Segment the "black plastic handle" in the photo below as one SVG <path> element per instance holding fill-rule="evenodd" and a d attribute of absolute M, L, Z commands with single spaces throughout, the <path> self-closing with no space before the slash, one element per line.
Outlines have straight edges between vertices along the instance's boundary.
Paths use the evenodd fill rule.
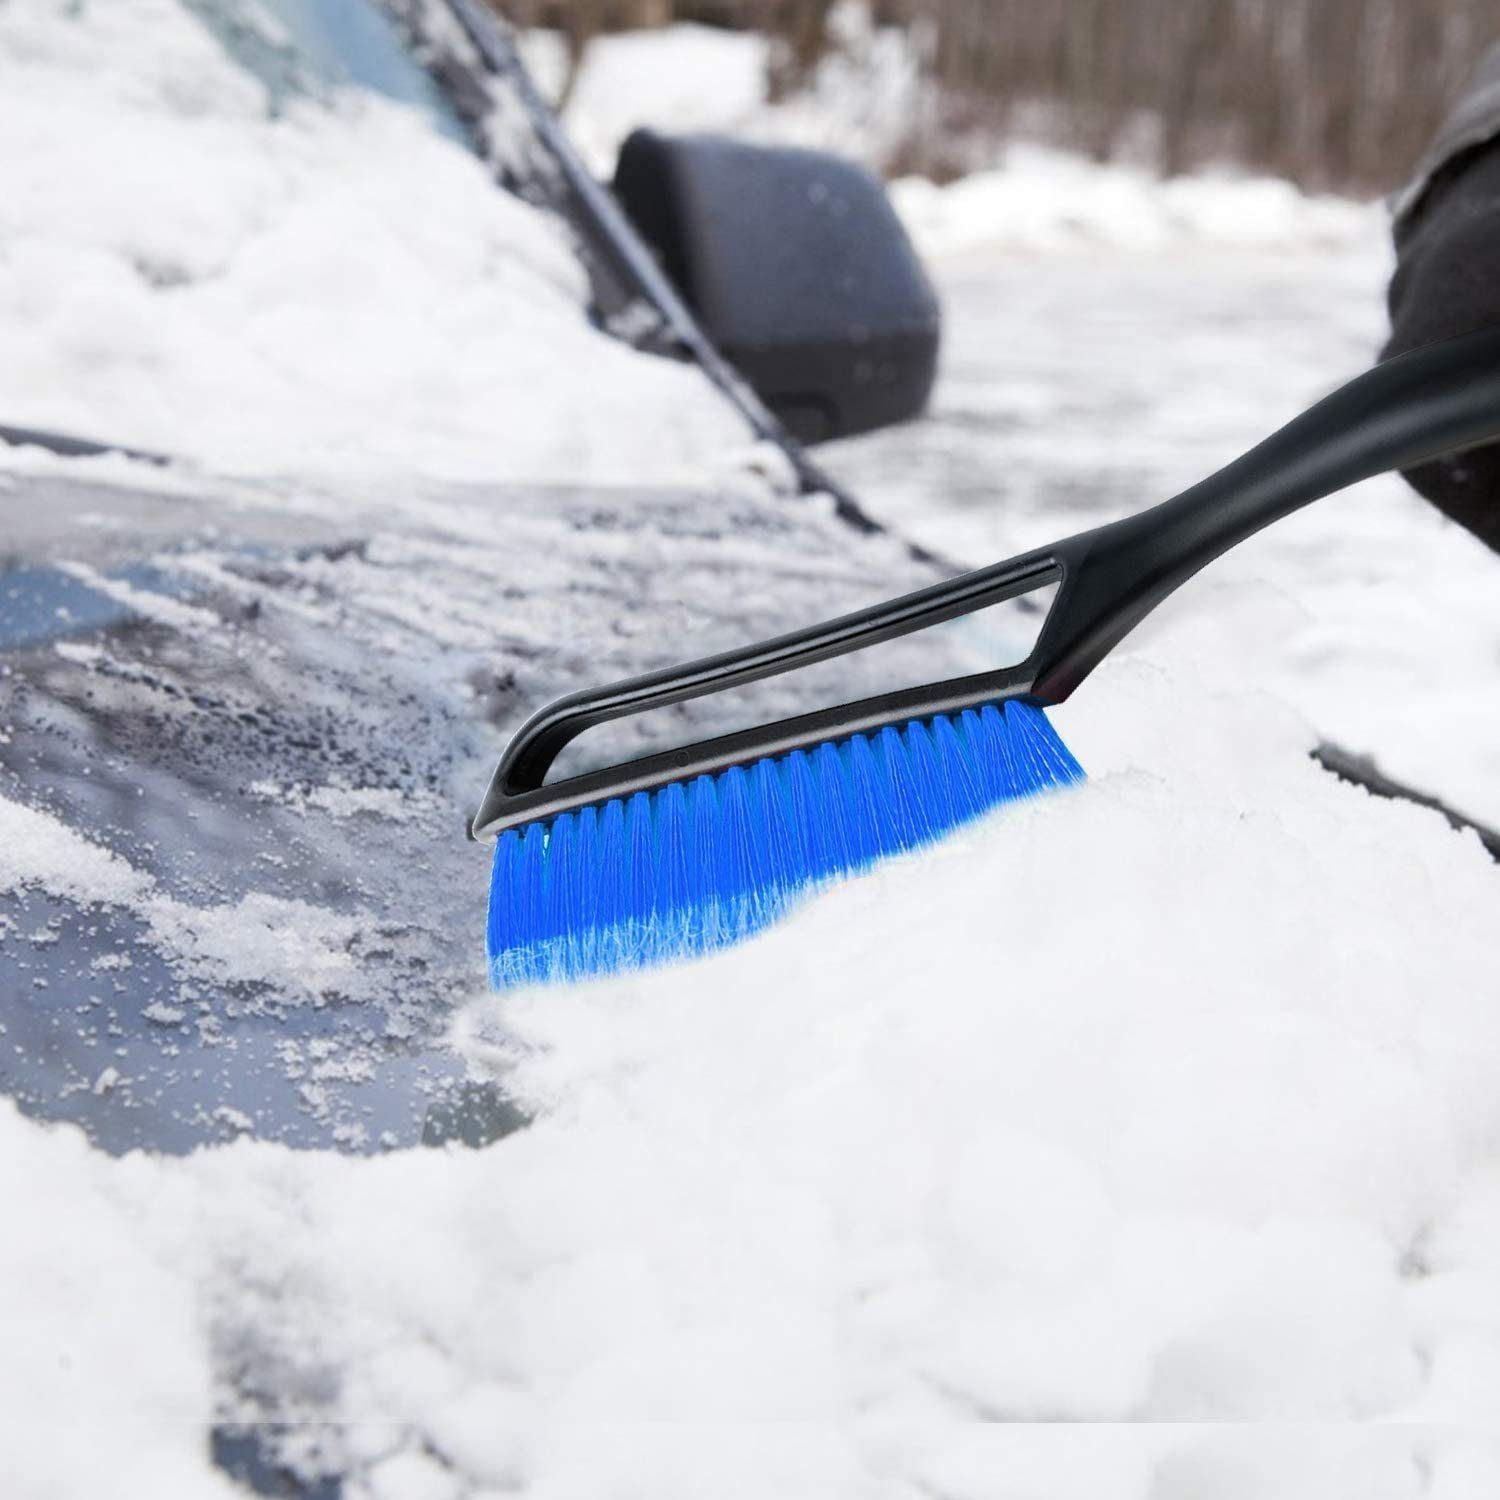
<path fill-rule="evenodd" d="M 1222 470 L 1176 497 L 1137 515 L 843 617 L 705 659 L 561 698 L 533 715 L 513 738 L 492 779 L 470 833 L 480 837 L 612 796 L 620 796 L 911 717 L 924 717 L 1023 694 L 1048 703 L 1061 702 L 1150 610 L 1215 557 L 1276 520 L 1323 496 L 1380 472 L 1404 468 L 1500 438 L 1500 329 L 1489 329 L 1407 353 L 1355 378 Z M 1030 657 L 1019 666 L 860 700 L 547 785 L 545 776 L 565 744 L 593 725 L 778 675 L 976 611 L 1052 582 L 1061 586 Z"/>
<path fill-rule="evenodd" d="M 1307 410 L 1234 462 L 1174 498 L 1141 513 L 1058 544 L 1057 553 L 1066 560 L 1065 582 L 1037 644 L 1034 694 L 1043 701 L 1060 702 L 1147 613 L 1206 564 L 1256 532 L 1305 505 L 1382 472 L 1411 468 L 1434 458 L 1500 440 L 1500 328 L 1490 328 L 1412 351 L 1365 372 Z"/>
<path fill-rule="evenodd" d="M 515 738 L 501 763 L 511 792 L 539 788 L 557 754 L 581 732 L 600 723 L 722 691 L 803 668 L 968 614 L 1057 580 L 1061 573 L 1049 552 L 1040 552 L 998 564 L 829 621 L 707 658 L 599 688 L 582 690 L 552 702 L 530 718 Z"/>

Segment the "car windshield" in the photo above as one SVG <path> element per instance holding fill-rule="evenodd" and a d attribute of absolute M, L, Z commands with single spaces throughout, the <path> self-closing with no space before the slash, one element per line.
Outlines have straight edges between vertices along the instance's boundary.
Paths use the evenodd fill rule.
<path fill-rule="evenodd" d="M 560 216 L 504 190 L 404 52 L 405 38 L 372 6 L 122 0 L 78 15 L 54 6 L 9 29 L 0 6 L 0 62 L 25 49 L 0 102 L 0 222 L 24 227 L 0 248 L 0 419 L 122 440 L 188 461 L 149 466 L 114 454 L 80 460 L 8 446 L 0 486 L 12 499 L 0 585 L 0 982 L 0 1093 L 42 1118 L 78 1121 L 103 1148 L 181 1150 L 238 1134 L 359 1151 L 500 1132 L 513 1122 L 496 1090 L 468 1091 L 447 1034 L 455 1014 L 481 990 L 485 856 L 462 835 L 506 729 L 583 673 L 611 679 L 666 665 L 683 649 L 718 650 L 927 580 L 905 549 L 861 538 L 825 504 L 788 507 L 764 473 L 714 468 L 721 454 L 752 453 L 745 425 L 695 367 L 638 352 L 590 324 L 590 284 Z"/>
<path fill-rule="evenodd" d="M 470 145 L 470 134 L 449 101 L 406 49 L 391 18 L 369 0 L 185 0 L 191 10 L 203 20 L 237 64 L 253 73 L 265 86 L 274 109 L 290 98 L 351 86 L 377 93 L 395 102 L 421 110 L 438 129 L 462 145 Z"/>

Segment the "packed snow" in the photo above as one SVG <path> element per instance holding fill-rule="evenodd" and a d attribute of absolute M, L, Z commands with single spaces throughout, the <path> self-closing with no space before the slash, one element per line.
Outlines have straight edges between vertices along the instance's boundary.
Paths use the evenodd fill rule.
<path fill-rule="evenodd" d="M 757 943 L 676 971 L 503 998 L 482 995 L 482 911 L 472 912 L 473 991 L 452 1036 L 476 1078 L 500 1080 L 535 1123 L 485 1150 L 413 1150 L 365 1159 L 244 1140 L 177 1158 L 105 1155 L 0 1103 L 0 1375 L 8 1492 L 29 1496 L 242 1494 L 210 1461 L 210 1424 L 269 1423 L 283 1461 L 306 1478 L 341 1474 L 348 1499 L 925 1496 L 1075 1500 L 1479 1500 L 1500 1491 L 1500 987 L 1493 950 L 1500 875 L 1473 835 L 1334 781 L 1306 753 L 1331 732 L 1493 819 L 1500 749 L 1494 559 L 1390 482 L 1314 509 L 1205 578 L 1054 717 L 1092 778 L 820 896 Z M 740 436 L 686 372 L 636 357 L 587 330 L 575 273 L 546 221 L 490 191 L 476 162 L 396 106 L 352 98 L 266 120 L 263 101 L 169 0 L 12 0 L 0 10 L 0 130 L 17 148 L 0 157 L 0 418 L 118 436 L 238 472 L 647 478 L 700 466 Z M 1169 184 L 1023 152 L 993 178 L 899 195 L 950 306 L 948 360 L 932 420 L 831 454 L 881 514 L 944 549 L 982 561 L 1141 504 L 1211 468 L 1370 356 L 1379 335 L 1379 220 L 1366 207 L 1312 204 L 1264 183 Z M 250 972 L 295 988 L 368 963 L 334 914 L 265 903 L 192 907 L 87 833 L 10 801 L 0 803 L 0 888 L 130 906 L 207 986 Z M 504 562 L 433 538 L 453 518 L 417 489 L 383 501 L 384 550 L 320 577 L 356 629 L 481 651 L 474 578 L 444 597 L 442 574 Z M 351 823 L 413 816 L 367 788 L 263 779 L 255 798 Z M 40 462 L 0 451 L 19 484 Z M 388 597 L 405 569 L 422 591 Z"/>
<path fill-rule="evenodd" d="M 175 0 L 119 0 L 76 15 L 58 0 L 9 0 L 0 16 L 0 292 L 0 420 L 174 453 L 228 472 L 546 480 L 680 479 L 726 448 L 746 445 L 743 429 L 696 371 L 661 360 L 642 361 L 585 322 L 586 282 L 557 224 L 490 186 L 488 169 L 411 109 L 348 90 L 331 104 L 293 100 L 269 120 L 267 94 Z"/>
<path fill-rule="evenodd" d="M 939 851 L 831 892 L 753 947 L 659 976 L 475 1004 L 457 1040 L 539 1114 L 532 1128 L 485 1152 L 405 1153 L 365 1163 L 244 1143 L 175 1162 L 97 1158 L 74 1136 L 3 1117 L 10 1201 L 29 1204 L 4 1244 L 9 1345 L 70 1351 L 57 1374 L 6 1359 L 15 1432 L 48 1433 L 64 1411 L 120 1436 L 96 1445 L 20 1444 L 21 1486 L 84 1494 L 106 1469 L 123 1492 L 167 1492 L 203 1442 L 194 1421 L 263 1415 L 320 1425 L 308 1463 L 353 1471 L 356 1495 L 460 1494 L 482 1485 L 534 1494 L 920 1494 L 984 1495 L 1018 1461 L 1034 1495 L 1479 1496 L 1500 1479 L 1497 1185 L 1500 1043 L 1490 936 L 1497 874 L 1478 844 L 1411 806 L 1372 803 L 1305 760 L 1306 726 L 1271 697 L 1207 680 L 1191 632 L 1128 659 L 1058 720 L 1093 763 L 1089 786 L 1007 812 Z M 988 1422 L 1146 1423 L 1130 1441 L 1106 1430 L 1052 1445 Z M 1268 1423 L 1258 1443 L 1197 1424 Z M 122 1377 L 148 1348 L 146 1380 Z"/>

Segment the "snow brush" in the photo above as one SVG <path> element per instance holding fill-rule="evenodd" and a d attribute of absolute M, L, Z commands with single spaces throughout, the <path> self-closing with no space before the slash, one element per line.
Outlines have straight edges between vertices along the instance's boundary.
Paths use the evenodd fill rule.
<path fill-rule="evenodd" d="M 864 610 L 736 650 L 561 698 L 530 717 L 507 748 L 469 830 L 474 838 L 497 837 L 488 914 L 488 955 L 495 987 L 565 981 L 661 963 L 727 946 L 766 927 L 817 886 L 867 868 L 885 856 L 921 848 L 1003 803 L 1082 780 L 1083 772 L 1045 718 L 1153 608 L 1215 557 L 1290 512 L 1358 481 L 1500 439 L 1500 328 L 1410 351 L 1354 379 L 1213 476 L 1152 509 Z M 1029 656 L 1018 665 L 837 705 L 548 783 L 545 776 L 564 745 L 591 726 L 786 673 L 974 612 L 1052 584 L 1057 590 Z"/>

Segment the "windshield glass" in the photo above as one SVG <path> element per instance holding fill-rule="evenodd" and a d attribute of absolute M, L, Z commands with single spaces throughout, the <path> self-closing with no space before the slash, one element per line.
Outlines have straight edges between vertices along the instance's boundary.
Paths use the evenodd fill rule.
<path fill-rule="evenodd" d="M 433 81 L 405 49 L 391 19 L 367 0 L 184 0 L 190 9 L 204 21 L 237 64 L 253 72 L 265 85 L 275 109 L 289 96 L 353 85 L 422 110 L 439 129 L 463 145 L 471 144 L 468 133 Z"/>
<path fill-rule="evenodd" d="M 532 709 L 582 679 L 633 676 L 693 651 L 718 651 L 927 581 L 905 551 L 859 537 L 825 504 L 785 505 L 758 476 L 714 486 L 713 463 L 749 449 L 741 423 L 696 368 L 636 352 L 589 323 L 590 282 L 557 215 L 496 186 L 490 164 L 409 101 L 311 68 L 264 12 L 235 38 L 177 0 L 6 0 L 0 12 L 0 316 L 0 421 L 121 439 L 193 461 L 158 465 L 0 445 L 7 548 L 0 575 L 0 1092 L 40 1118 L 79 1121 L 104 1148 L 179 1150 L 241 1134 L 370 1152 L 427 1140 L 490 1138 L 515 1122 L 492 1096 L 471 1093 L 448 1033 L 460 1009 L 482 992 L 486 855 L 462 833 L 504 738 Z M 286 67 L 242 61 L 251 36 L 275 41 Z"/>

